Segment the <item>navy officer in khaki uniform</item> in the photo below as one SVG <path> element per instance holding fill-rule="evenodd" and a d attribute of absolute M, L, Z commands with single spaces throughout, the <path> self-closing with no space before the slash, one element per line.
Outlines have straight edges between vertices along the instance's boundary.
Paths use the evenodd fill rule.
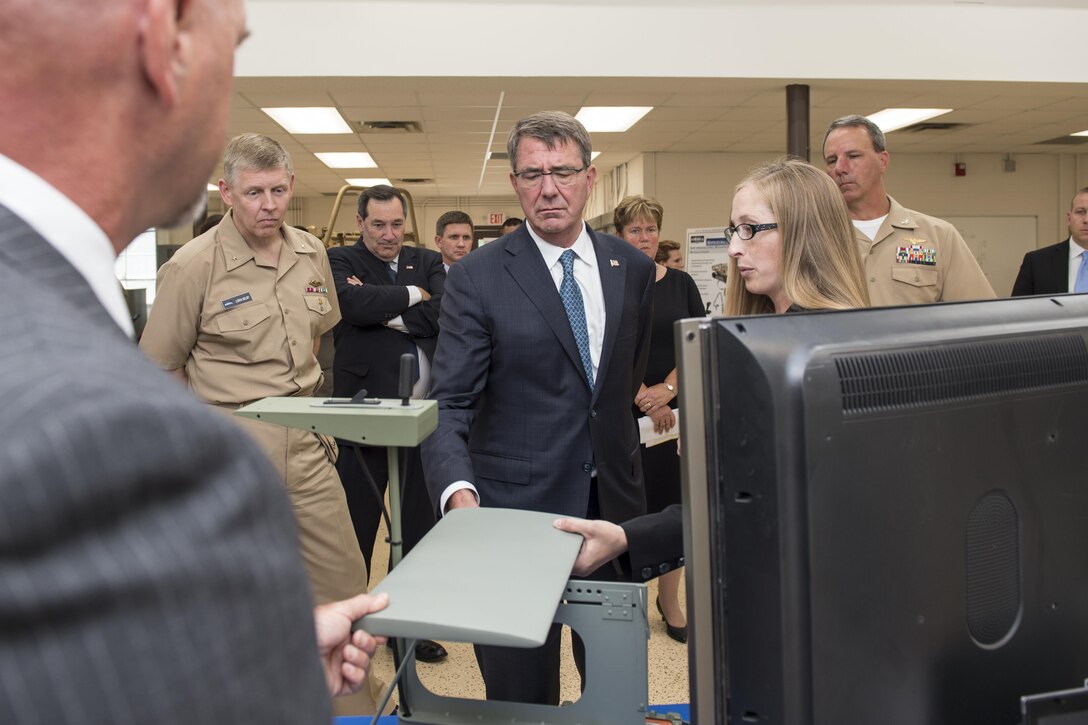
<path fill-rule="evenodd" d="M 335 469 L 336 443 L 309 432 L 238 418 L 230 412 L 245 404 L 270 396 L 310 396 L 320 382 L 321 372 L 316 356 L 321 336 L 341 319 L 326 251 L 318 239 L 283 223 L 295 182 L 289 156 L 275 139 L 246 133 L 233 139 L 226 147 L 220 193 L 230 210 L 216 227 L 188 242 L 159 270 L 156 297 L 139 347 L 158 365 L 183 379 L 198 398 L 220 409 L 248 431 L 273 460 L 292 501 L 303 558 L 316 604 L 338 600 L 366 591 L 367 571 L 349 516 L 344 493 Z M 357 714 L 374 712 L 374 693 L 382 691 L 378 678 L 368 678 L 369 688 L 336 707 Z"/>
<path fill-rule="evenodd" d="M 852 115 L 833 120 L 825 133 L 823 151 L 827 172 L 838 185 L 847 204 L 864 262 L 872 306 L 886 306 L 995 298 L 995 292 L 956 228 L 944 220 L 905 208 L 885 193 L 884 177 L 889 159 L 884 134 L 876 124 L 864 116 Z"/>

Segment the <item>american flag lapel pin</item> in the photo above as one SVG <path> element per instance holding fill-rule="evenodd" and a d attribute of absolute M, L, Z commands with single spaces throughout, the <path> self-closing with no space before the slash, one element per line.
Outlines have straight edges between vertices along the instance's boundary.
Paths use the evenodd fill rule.
<path fill-rule="evenodd" d="M 620 265 L 619 261 L 615 259 L 610 259 L 610 266 L 613 267 L 619 267 Z"/>

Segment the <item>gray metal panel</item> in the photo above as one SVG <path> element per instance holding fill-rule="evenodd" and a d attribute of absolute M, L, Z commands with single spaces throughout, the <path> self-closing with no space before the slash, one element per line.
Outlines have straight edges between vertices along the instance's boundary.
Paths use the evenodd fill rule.
<path fill-rule="evenodd" d="M 689 631 L 695 634 L 688 642 L 689 678 L 692 724 L 706 725 L 715 723 L 716 675 L 715 660 L 713 637 L 712 590 L 715 584 L 711 575 L 709 551 L 710 535 L 708 515 L 707 416 L 714 413 L 707 410 L 706 370 L 705 359 L 711 352 L 705 343 L 710 323 L 709 319 L 684 319 L 676 323 L 676 358 L 678 362 L 681 442 L 682 502 L 685 514 L 684 536 L 686 596 Z"/>
<path fill-rule="evenodd" d="M 395 637 L 431 639 L 519 647 L 537 647 L 543 645 L 582 542 L 582 537 L 554 529 L 555 514 L 496 508 L 452 509 L 372 592 L 388 592 L 390 600 L 387 609 L 362 618 L 361 627 L 371 634 Z"/>
<path fill-rule="evenodd" d="M 419 445 L 438 425 L 437 402 L 429 400 L 410 400 L 408 406 L 403 406 L 397 399 L 382 399 L 378 405 L 326 405 L 323 398 L 303 397 L 269 397 L 236 410 L 236 415 L 285 426 L 309 430 L 343 439 L 370 445 L 410 447 Z"/>
<path fill-rule="evenodd" d="M 407 669 L 402 687 L 401 711 L 397 722 L 410 725 L 643 725 L 648 710 L 647 659 L 648 624 L 646 586 L 642 584 L 572 580 L 567 585 L 555 616 L 555 622 L 565 624 L 578 633 L 586 648 L 585 690 L 576 702 L 559 707 L 492 700 L 483 701 L 437 695 L 424 688 L 413 665 Z"/>

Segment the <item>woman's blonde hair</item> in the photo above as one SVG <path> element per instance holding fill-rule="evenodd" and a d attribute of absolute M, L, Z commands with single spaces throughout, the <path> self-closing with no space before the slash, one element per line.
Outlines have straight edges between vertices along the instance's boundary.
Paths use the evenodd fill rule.
<path fill-rule="evenodd" d="M 845 309 L 870 306 L 869 297 L 864 275 L 864 268 L 845 202 L 833 180 L 823 171 L 799 159 L 784 158 L 754 166 L 734 191 L 750 185 L 765 199 L 774 216 L 782 242 L 783 293 L 792 304 L 806 310 Z M 774 313 L 773 301 L 767 296 L 748 292 L 738 272 L 735 258 L 730 256 L 725 314 L 729 316 Z"/>

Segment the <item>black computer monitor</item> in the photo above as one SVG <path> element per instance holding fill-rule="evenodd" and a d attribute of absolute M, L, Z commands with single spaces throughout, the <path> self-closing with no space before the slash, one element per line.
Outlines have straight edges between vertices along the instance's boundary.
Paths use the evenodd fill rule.
<path fill-rule="evenodd" d="M 800 725 L 1013 725 L 1020 722 L 1020 696 L 1078 687 L 1088 678 L 1088 296 L 1074 296 L 682 322 L 678 338 L 685 398 L 684 427 L 685 491 L 693 714 L 698 722 Z"/>

